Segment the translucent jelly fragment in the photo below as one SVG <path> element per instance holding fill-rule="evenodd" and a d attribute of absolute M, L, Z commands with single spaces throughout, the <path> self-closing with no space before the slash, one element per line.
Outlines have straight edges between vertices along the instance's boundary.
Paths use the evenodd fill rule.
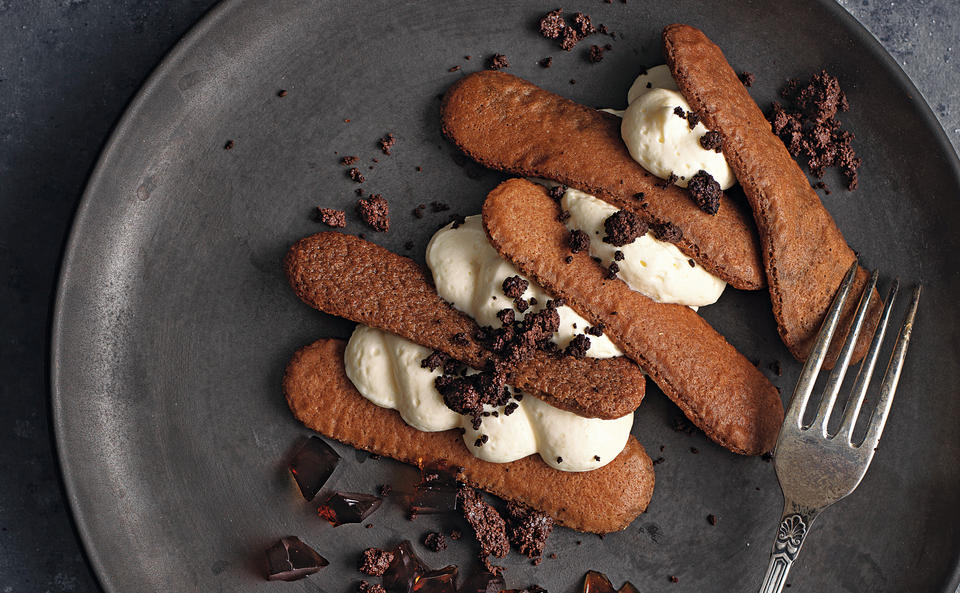
<path fill-rule="evenodd" d="M 268 572 L 268 580 L 275 580 L 292 581 L 302 579 L 328 565 L 328 561 L 309 546 L 296 537 L 291 536 L 282 538 L 267 550 Z"/>
<path fill-rule="evenodd" d="M 403 541 L 392 550 L 393 559 L 382 578 L 382 584 L 389 593 L 412 593 L 414 586 L 419 578 L 429 570 L 415 554 L 410 541 Z"/>
<path fill-rule="evenodd" d="M 350 523 L 360 523 L 380 506 L 382 499 L 376 496 L 360 493 L 333 492 L 318 509 L 319 516 L 327 520 L 335 527 Z"/>
<path fill-rule="evenodd" d="M 591 570 L 586 573 L 583 584 L 582 593 L 616 593 L 616 591 L 607 577 L 603 574 L 599 572 Z"/>
<path fill-rule="evenodd" d="M 305 500 L 313 500 L 316 495 L 332 474 L 340 460 L 340 456 L 323 440 L 315 436 L 311 436 L 297 452 L 290 464 L 290 470 L 294 477 Z"/>
<path fill-rule="evenodd" d="M 505 581 L 502 576 L 486 571 L 480 571 L 473 575 L 463 583 L 460 589 L 460 593 L 499 593 L 506 589 Z"/>
<path fill-rule="evenodd" d="M 630 583 L 628 580 L 618 591 L 617 593 L 639 593 L 636 587 Z"/>
<path fill-rule="evenodd" d="M 446 468 L 440 467 L 427 467 L 422 470 L 420 482 L 414 487 L 414 491 L 410 504 L 410 509 L 413 514 L 435 514 L 453 511 L 457 509 L 457 496 L 458 484 L 455 473 Z"/>
<path fill-rule="evenodd" d="M 412 590 L 415 593 L 457 593 L 457 588 L 456 584 L 458 572 L 458 568 L 454 565 L 450 565 L 440 569 L 434 570 L 424 573 L 420 578 L 415 581 Z"/>

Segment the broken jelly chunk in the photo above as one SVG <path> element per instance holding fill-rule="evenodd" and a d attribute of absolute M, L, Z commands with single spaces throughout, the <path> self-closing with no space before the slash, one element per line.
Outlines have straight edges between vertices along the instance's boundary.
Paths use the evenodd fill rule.
<path fill-rule="evenodd" d="M 614 589 L 613 585 L 606 575 L 596 571 L 591 570 L 586 573 L 582 589 L 582 593 L 638 593 L 637 589 L 628 581 L 618 590 Z"/>
<path fill-rule="evenodd" d="M 457 510 L 457 499 L 458 483 L 455 473 L 443 467 L 427 467 L 422 470 L 420 482 L 415 486 L 410 505 L 411 512 L 416 515 L 423 514 L 437 514 Z"/>
<path fill-rule="evenodd" d="M 350 523 L 360 523 L 378 508 L 382 502 L 381 498 L 371 495 L 359 493 L 334 492 L 328 496 L 324 503 L 318 509 L 319 516 L 327 520 L 335 527 Z"/>
<path fill-rule="evenodd" d="M 382 584 L 389 593 L 412 593 L 415 583 L 429 570 L 413 551 L 411 543 L 406 540 L 396 546 L 392 551 L 393 559 L 382 577 Z"/>
<path fill-rule="evenodd" d="M 295 454 L 290 464 L 290 470 L 296 481 L 302 494 L 306 500 L 313 500 L 316 495 L 332 474 L 340 460 L 340 456 L 323 440 L 315 436 L 311 436 Z"/>
<path fill-rule="evenodd" d="M 329 564 L 327 560 L 297 537 L 291 536 L 282 538 L 267 550 L 268 572 L 267 580 L 275 580 L 292 581 L 302 579 L 318 571 Z"/>
<path fill-rule="evenodd" d="M 456 581 L 457 581 L 458 568 L 454 565 L 450 565 L 441 569 L 429 571 L 423 574 L 414 584 L 412 590 L 415 593 L 457 593 Z"/>
<path fill-rule="evenodd" d="M 499 593 L 507 588 L 503 577 L 484 570 L 482 570 L 473 575 L 463 583 L 460 589 L 460 593 Z"/>

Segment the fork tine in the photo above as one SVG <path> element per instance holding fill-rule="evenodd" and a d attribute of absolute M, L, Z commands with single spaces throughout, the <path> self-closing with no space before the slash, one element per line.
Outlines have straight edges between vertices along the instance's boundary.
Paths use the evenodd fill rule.
<path fill-rule="evenodd" d="M 783 427 L 792 426 L 801 428 L 802 419 L 808 402 L 815 385 L 817 377 L 827 353 L 834 333 L 839 321 L 841 311 L 851 289 L 858 266 L 858 262 L 854 261 L 843 281 L 823 322 L 814 344 L 801 371 L 800 378 L 791 399 L 784 421 Z"/>
<path fill-rule="evenodd" d="M 917 311 L 922 285 L 918 285 L 914 290 L 908 314 L 900 330 L 899 336 L 883 379 L 877 405 L 871 417 L 867 434 L 861 446 L 876 449 L 888 416 L 904 362 L 913 329 L 915 315 Z"/>
<path fill-rule="evenodd" d="M 890 318 L 893 305 L 899 290 L 899 280 L 894 280 L 890 288 L 882 314 L 866 357 L 862 362 L 844 409 L 843 418 L 837 436 L 846 439 L 846 443 L 851 443 L 857 419 L 871 381 L 874 369 Z"/>
<path fill-rule="evenodd" d="M 863 291 L 857 310 L 834 368 L 830 374 L 822 397 L 816 418 L 813 422 L 814 426 L 819 426 L 822 436 L 826 437 L 831 413 L 833 409 L 845 376 L 868 310 L 873 298 L 873 293 L 878 280 L 878 271 L 874 271 Z"/>

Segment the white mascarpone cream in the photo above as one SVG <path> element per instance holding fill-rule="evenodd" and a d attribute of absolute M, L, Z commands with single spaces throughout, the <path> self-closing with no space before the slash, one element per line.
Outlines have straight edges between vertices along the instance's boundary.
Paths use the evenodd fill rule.
<path fill-rule="evenodd" d="M 618 247 L 603 241 L 606 234 L 604 221 L 619 210 L 613 206 L 584 192 L 573 189 L 566 189 L 561 202 L 563 209 L 571 213 L 565 225 L 571 230 L 578 229 L 588 234 L 590 238 L 589 252 L 592 256 L 600 258 L 606 268 L 614 261 L 614 253 L 619 250 L 623 253 L 623 259 L 617 262 L 619 267 L 618 276 L 632 289 L 658 302 L 679 304 L 694 307 L 709 305 L 717 301 L 725 288 L 726 283 L 696 264 L 673 244 L 657 239 L 649 232 L 626 245 Z"/>
<path fill-rule="evenodd" d="M 523 314 L 517 311 L 512 300 L 503 293 L 502 284 L 505 278 L 521 275 L 512 264 L 503 259 L 490 244 L 483 228 L 481 215 L 466 217 L 465 222 L 453 229 L 453 222 L 436 232 L 426 248 L 426 262 L 431 271 L 438 294 L 444 299 L 482 325 L 499 328 L 503 326 L 495 314 L 506 307 L 515 310 L 517 319 L 523 319 Z M 584 333 L 590 324 L 567 305 L 556 308 L 560 319 L 560 327 L 552 339 L 563 349 L 576 335 Z M 590 335 L 590 347 L 585 356 L 596 358 L 608 358 L 623 355 L 622 351 L 613 344 L 605 334 L 599 337 Z M 536 298 L 537 304 L 528 308 L 528 312 L 542 309 L 551 297 L 542 287 L 527 279 L 530 285 L 521 297 L 527 300 Z"/>
<path fill-rule="evenodd" d="M 442 372 L 422 368 L 421 361 L 433 352 L 429 349 L 395 335 L 358 324 L 345 350 L 345 372 L 361 394 L 376 405 L 397 410 L 405 422 L 418 430 L 432 432 L 460 428 L 464 429 L 463 440 L 468 450 L 478 458 L 495 463 L 505 463 L 538 453 L 548 465 L 559 470 L 576 472 L 597 469 L 612 461 L 625 447 L 633 422 L 633 413 L 611 420 L 585 418 L 552 406 L 529 395 L 523 395 L 515 410 L 507 416 L 502 408 L 485 407 L 491 415 L 483 418 L 479 431 L 472 428 L 471 418 L 448 409 L 433 382 Z M 484 434 L 488 440 L 479 447 L 476 443 Z"/>
<path fill-rule="evenodd" d="M 661 65 L 650 69 L 636 79 L 628 92 L 628 107 L 622 116 L 621 135 L 632 157 L 646 169 L 659 178 L 668 179 L 671 174 L 678 176 L 677 185 L 685 188 L 689 181 L 698 171 L 703 170 L 710 174 L 724 190 L 734 185 L 736 180 L 722 153 L 704 149 L 700 143 L 700 138 L 710 131 L 701 123 L 690 129 L 687 119 L 679 117 L 674 111 L 678 107 L 686 114 L 691 108 L 678 89 L 667 65 Z"/>

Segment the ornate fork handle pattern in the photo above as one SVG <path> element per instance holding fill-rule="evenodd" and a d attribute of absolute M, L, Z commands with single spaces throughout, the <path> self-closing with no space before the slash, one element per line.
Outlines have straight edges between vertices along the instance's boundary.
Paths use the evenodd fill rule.
<path fill-rule="evenodd" d="M 788 510 L 784 511 L 776 536 L 767 570 L 759 593 L 780 593 L 784 587 L 789 571 L 802 546 L 811 525 L 818 513 L 807 510 L 798 510 L 787 504 Z"/>

